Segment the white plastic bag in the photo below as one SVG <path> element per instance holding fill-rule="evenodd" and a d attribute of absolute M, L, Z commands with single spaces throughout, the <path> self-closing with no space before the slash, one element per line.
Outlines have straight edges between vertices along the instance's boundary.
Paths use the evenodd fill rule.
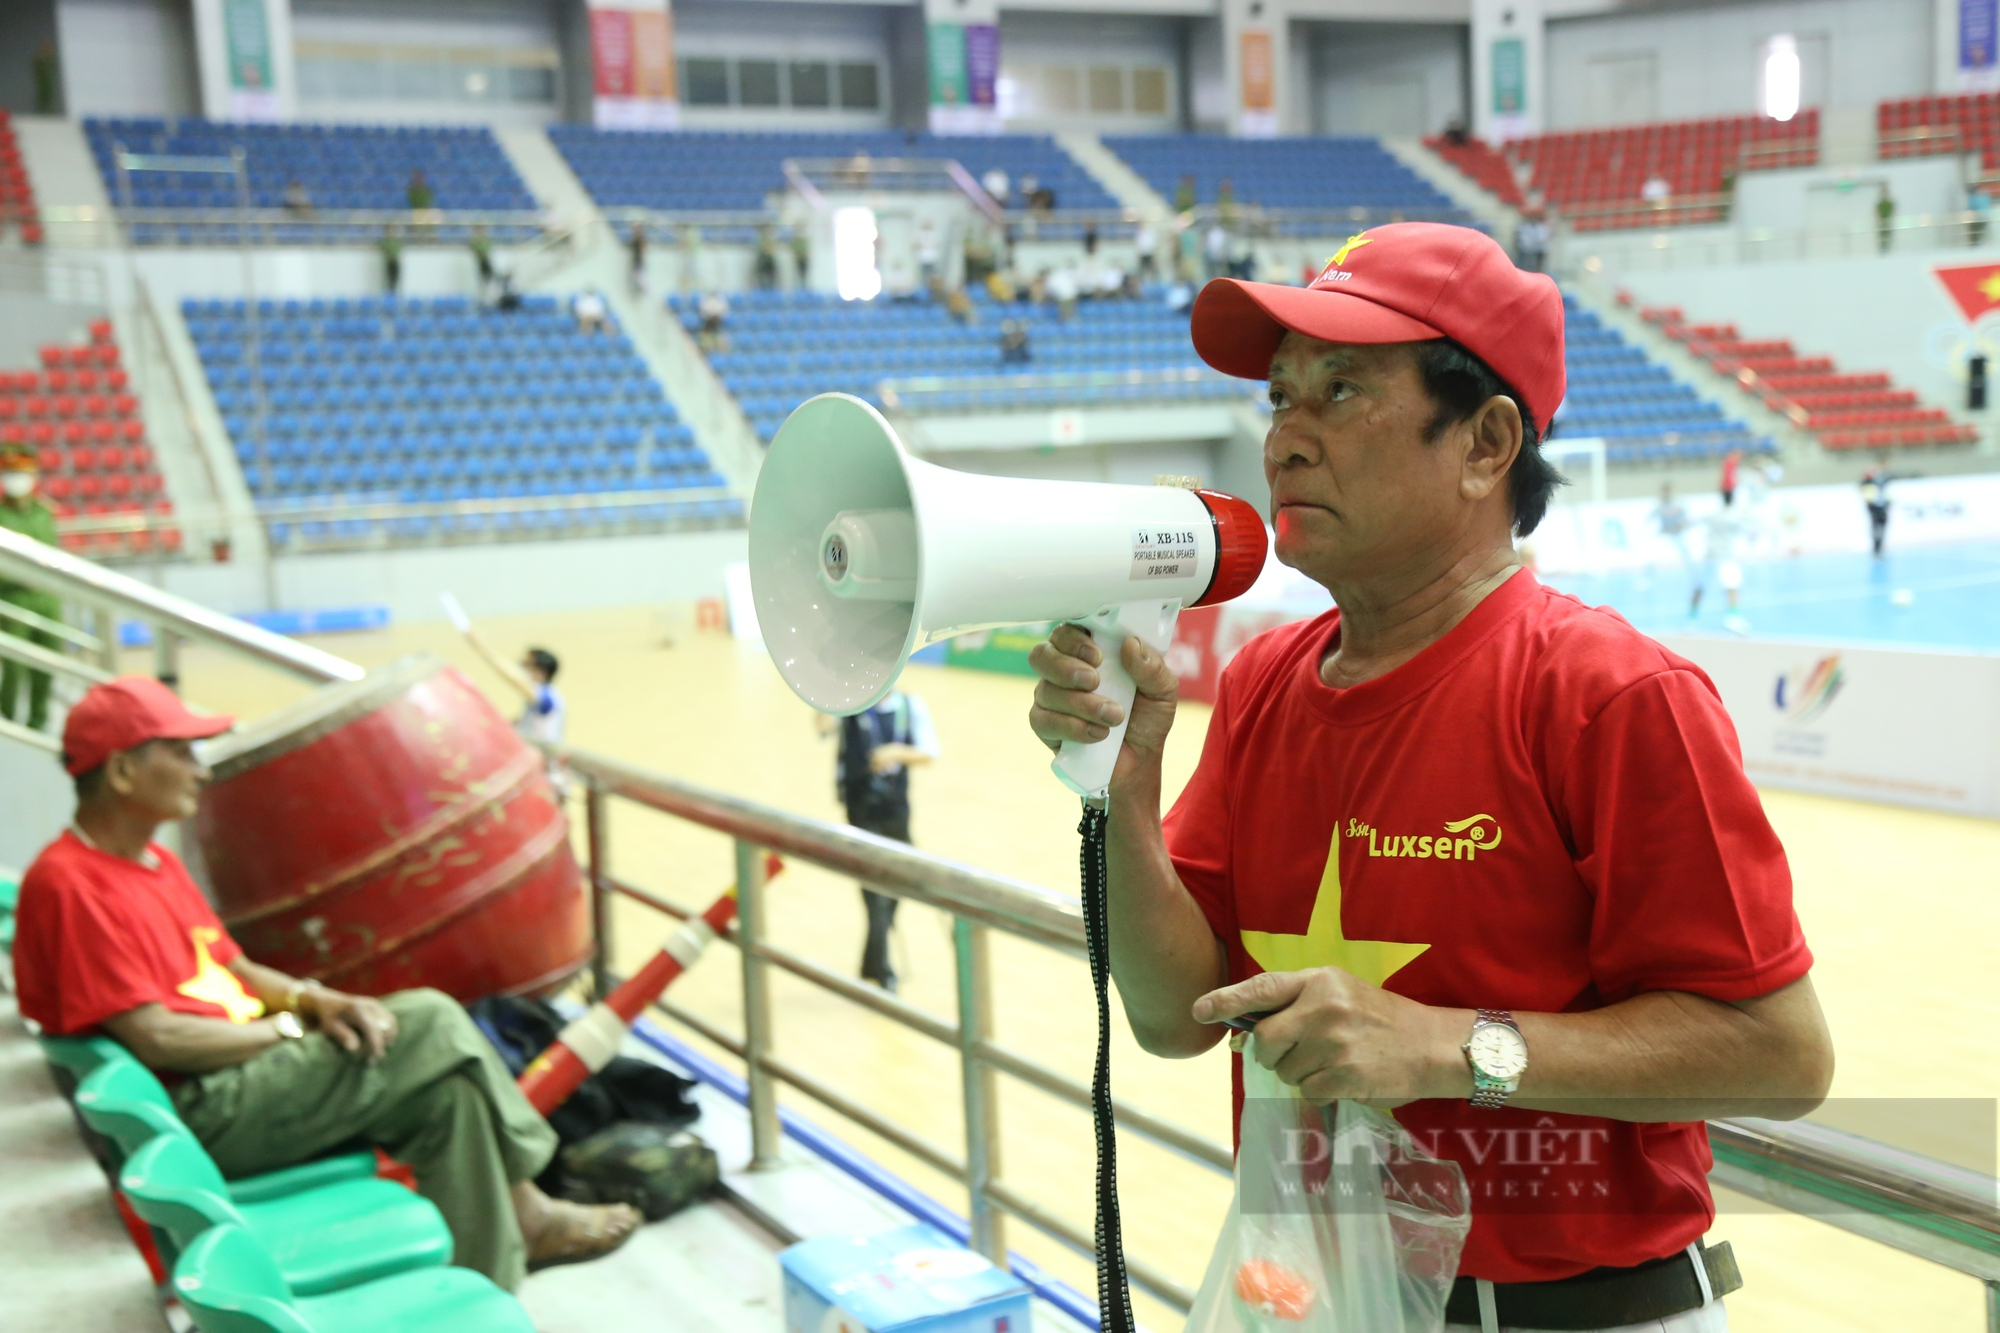
<path fill-rule="evenodd" d="M 1390 1115 L 1345 1100 L 1323 1109 L 1308 1103 L 1245 1052 L 1243 1067 L 1245 1095 L 1234 1201 L 1186 1325 L 1186 1333 L 1439 1333 L 1471 1217 L 1468 1191 L 1459 1165 L 1427 1155 Z"/>

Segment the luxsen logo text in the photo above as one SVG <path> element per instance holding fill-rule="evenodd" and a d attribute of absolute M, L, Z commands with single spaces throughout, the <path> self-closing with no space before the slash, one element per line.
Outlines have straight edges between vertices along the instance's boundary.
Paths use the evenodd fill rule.
<path fill-rule="evenodd" d="M 1349 819 L 1346 837 L 1357 841 L 1365 838 L 1369 857 L 1465 860 L 1475 860 L 1478 852 L 1495 850 L 1502 842 L 1502 829 L 1493 815 L 1482 813 L 1442 824 L 1443 835 L 1385 833 L 1362 821 Z"/>

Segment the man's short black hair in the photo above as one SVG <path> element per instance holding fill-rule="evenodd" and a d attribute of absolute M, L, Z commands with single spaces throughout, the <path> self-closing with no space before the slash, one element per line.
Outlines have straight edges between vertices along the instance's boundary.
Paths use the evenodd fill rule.
<path fill-rule="evenodd" d="M 529 662 L 542 673 L 545 680 L 553 681 L 559 667 L 558 658 L 551 652 L 543 648 L 535 647 L 527 650 L 526 655 Z"/>
<path fill-rule="evenodd" d="M 76 798 L 80 802 L 92 799 L 102 789 L 105 779 L 105 765 L 101 764 L 96 767 L 74 776 L 73 785 Z"/>
<path fill-rule="evenodd" d="M 1490 397 L 1501 396 L 1515 401 L 1525 428 L 1522 447 L 1507 476 L 1514 510 L 1513 530 L 1521 538 L 1533 532 L 1544 516 L 1556 487 L 1568 483 L 1554 465 L 1541 453 L 1541 431 L 1523 397 L 1474 354 L 1452 339 L 1438 339 L 1419 344 L 1418 363 L 1425 390 L 1438 408 L 1426 432 L 1434 441 L 1446 428 L 1470 418 Z"/>

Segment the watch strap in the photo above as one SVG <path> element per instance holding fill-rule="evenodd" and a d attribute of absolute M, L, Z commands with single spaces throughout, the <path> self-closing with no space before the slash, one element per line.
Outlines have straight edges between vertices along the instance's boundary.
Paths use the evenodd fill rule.
<path fill-rule="evenodd" d="M 1518 1077 L 1503 1080 L 1491 1077 L 1479 1068 L 1477 1061 L 1470 1058 L 1471 1035 L 1469 1034 L 1466 1049 L 1474 1083 L 1474 1090 L 1468 1102 L 1471 1106 L 1483 1109 L 1499 1109 L 1520 1083 Z M 1494 1024 L 1507 1026 L 1519 1034 L 1519 1028 L 1510 1012 L 1484 1009 L 1477 1009 L 1472 1031 L 1475 1035 L 1481 1026 Z"/>

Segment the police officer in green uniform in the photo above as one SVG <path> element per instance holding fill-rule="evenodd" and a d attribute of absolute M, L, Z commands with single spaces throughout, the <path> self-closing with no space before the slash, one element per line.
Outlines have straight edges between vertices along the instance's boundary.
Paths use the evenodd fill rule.
<path fill-rule="evenodd" d="M 0 455 L 0 527 L 53 546 L 58 540 L 53 512 L 34 494 L 39 470 L 35 453 L 17 446 Z M 24 666 L 10 658 L 0 659 L 0 712 L 10 721 L 17 720 L 18 699 L 23 678 L 27 683 L 28 699 L 25 726 L 38 731 L 46 727 L 51 680 L 49 673 Z M 61 601 L 55 594 L 0 580 L 0 600 L 53 622 L 61 618 Z M 0 629 L 48 649 L 59 649 L 62 643 L 54 634 L 0 613 Z"/>

